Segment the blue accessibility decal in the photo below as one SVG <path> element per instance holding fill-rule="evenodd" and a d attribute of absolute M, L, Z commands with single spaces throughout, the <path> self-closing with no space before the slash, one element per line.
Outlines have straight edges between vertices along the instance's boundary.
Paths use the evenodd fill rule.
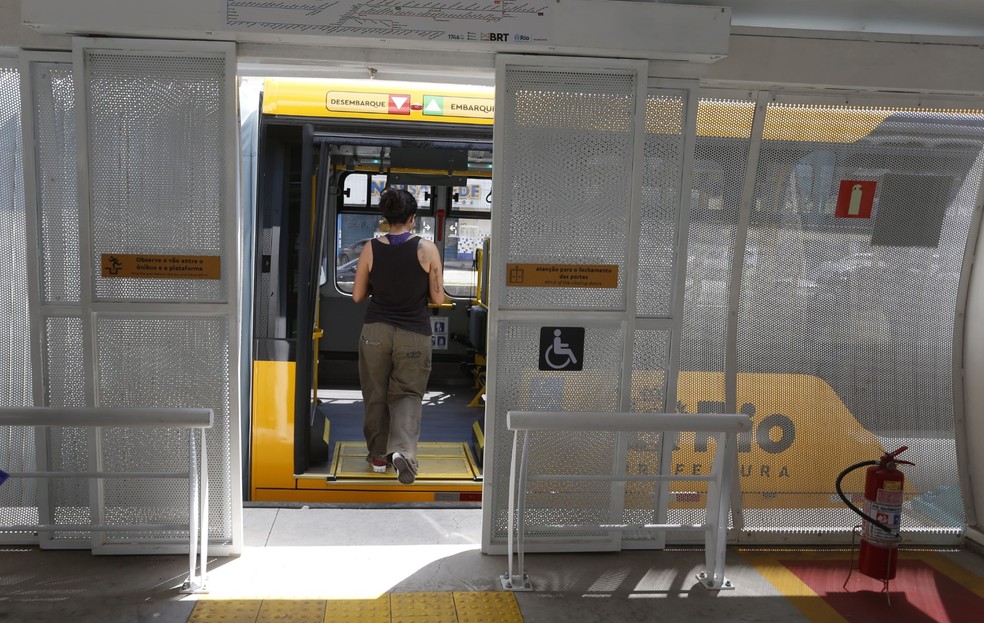
<path fill-rule="evenodd" d="M 0 485 L 1 485 L 9 478 L 9 474 L 5 472 L 2 470 L 0 470 Z"/>

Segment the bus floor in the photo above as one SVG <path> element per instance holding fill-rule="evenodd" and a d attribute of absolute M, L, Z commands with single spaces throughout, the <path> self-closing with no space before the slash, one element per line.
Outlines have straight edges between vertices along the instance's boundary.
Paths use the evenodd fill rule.
<path fill-rule="evenodd" d="M 240 556 L 209 559 L 207 594 L 183 595 L 179 590 L 188 573 L 188 555 L 92 556 L 88 551 L 41 550 L 33 546 L 6 546 L 0 549 L 0 621 L 98 623 L 231 621 L 249 623 L 288 621 L 295 623 L 365 622 L 470 623 L 723 622 L 964 622 L 977 621 L 984 604 L 984 558 L 971 549 L 902 549 L 898 577 L 889 584 L 890 604 L 878 581 L 853 573 L 845 588 L 851 552 L 829 548 L 769 549 L 729 548 L 725 573 L 735 589 L 709 592 L 694 577 L 703 569 L 704 552 L 700 549 L 526 555 L 526 566 L 533 592 L 503 592 L 498 577 L 507 571 L 507 557 L 481 554 L 482 509 L 402 507 L 384 509 L 262 506 L 244 508 L 244 546 Z"/>
<path fill-rule="evenodd" d="M 428 388 L 423 398 L 420 441 L 425 443 L 440 442 L 455 442 L 468 444 L 470 451 L 475 453 L 473 426 L 478 421 L 484 428 L 484 408 L 469 406 L 475 390 L 465 385 Z M 364 445 L 363 424 L 363 405 L 361 391 L 356 387 L 318 389 L 318 411 L 328 422 L 328 444 L 319 460 L 314 462 L 309 472 L 321 473 L 328 470 L 332 464 L 339 442 L 356 442 Z M 469 470 L 460 477 L 470 479 L 475 475 Z"/>

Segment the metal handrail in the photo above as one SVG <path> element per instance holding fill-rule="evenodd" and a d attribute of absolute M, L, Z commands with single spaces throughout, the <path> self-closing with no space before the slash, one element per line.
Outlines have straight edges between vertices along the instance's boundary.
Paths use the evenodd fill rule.
<path fill-rule="evenodd" d="M 514 432 L 510 472 L 508 520 L 508 570 L 499 580 L 505 590 L 524 591 L 533 590 L 524 567 L 526 486 L 528 481 L 547 480 L 635 482 L 640 481 L 704 481 L 709 482 L 705 524 L 575 524 L 535 526 L 538 531 L 555 532 L 595 528 L 606 532 L 688 530 L 704 530 L 706 571 L 698 574 L 696 579 L 711 590 L 730 589 L 734 586 L 723 574 L 731 490 L 735 472 L 738 433 L 752 429 L 750 416 L 742 414 L 619 413 L 605 412 L 538 412 L 508 411 L 506 418 L 507 427 Z M 710 475 L 629 475 L 547 474 L 527 476 L 530 431 L 670 432 L 703 432 L 716 436 L 714 461 Z M 514 535 L 514 521 L 518 569 L 518 573 L 513 573 Z M 519 431 L 525 432 L 522 448 L 518 454 Z M 517 473 L 517 453 L 520 460 Z"/>
<path fill-rule="evenodd" d="M 212 409 L 196 408 L 173 409 L 165 408 L 96 408 L 74 407 L 0 407 L 0 426 L 88 427 L 165 428 L 187 429 L 189 433 L 189 467 L 187 475 L 171 472 L 42 471 L 32 472 L 9 472 L 9 478 L 91 478 L 96 479 L 119 478 L 189 478 L 189 576 L 182 588 L 183 593 L 201 592 L 205 590 L 208 536 L 208 477 L 206 431 L 215 422 Z M 175 530 L 183 527 L 175 524 L 110 525 L 88 524 L 38 524 L 30 525 L 0 526 L 0 530 L 49 532 L 60 531 L 124 532 L 163 529 Z M 201 447 L 197 474 L 195 456 L 195 430 L 200 431 Z M 196 577 L 196 560 L 200 525 L 200 569 Z"/>

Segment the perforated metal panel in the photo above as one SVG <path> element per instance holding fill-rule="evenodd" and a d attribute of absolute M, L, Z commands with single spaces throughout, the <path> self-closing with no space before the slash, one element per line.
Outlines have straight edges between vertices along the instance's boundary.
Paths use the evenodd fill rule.
<path fill-rule="evenodd" d="M 26 262 L 26 217 L 24 200 L 19 71 L 0 60 L 0 259 L 0 359 L 0 406 L 29 406 L 33 404 L 28 305 L 28 286 Z M 0 489 L 0 525 L 28 524 L 37 523 L 37 483 L 31 479 L 11 478 Z M 36 467 L 35 435 L 33 429 L 0 426 L 0 469 L 9 472 L 35 471 Z"/>
<path fill-rule="evenodd" d="M 102 253 L 226 256 L 223 234 L 226 230 L 224 182 L 229 165 L 225 160 L 225 66 L 222 57 L 210 56 L 139 55 L 94 51 L 87 53 L 90 215 L 96 299 L 224 302 L 227 298 L 226 279 L 238 269 L 223 264 L 220 280 L 101 278 L 99 269 Z"/>
<path fill-rule="evenodd" d="M 643 178 L 636 309 L 637 316 L 669 317 L 672 308 L 677 235 L 679 216 L 680 186 L 684 129 L 684 117 L 687 101 L 685 93 L 678 91 L 651 91 L 646 102 L 645 166 Z"/>
<path fill-rule="evenodd" d="M 22 133 L 20 115 L 20 76 L 18 70 L 0 65 L 0 258 L 0 285 L 0 327 L 4 327 L 0 339 L 0 359 L 3 363 L 3 373 L 0 377 L 0 406 L 24 406 L 32 404 L 32 374 L 30 362 L 30 343 L 28 299 L 28 278 L 26 251 L 26 215 L 24 202 Z"/>
<path fill-rule="evenodd" d="M 500 354 L 496 363 L 499 382 L 496 386 L 496 404 L 493 424 L 502 434 L 493 449 L 496 466 L 505 466 L 503 477 L 496 478 L 491 499 L 496 512 L 493 529 L 497 538 L 505 538 L 507 534 L 508 480 L 512 435 L 506 427 L 506 413 L 511 410 L 534 411 L 575 411 L 616 412 L 618 408 L 622 352 L 615 346 L 624 342 L 624 331 L 621 326 L 602 326 L 587 322 L 585 334 L 585 352 L 593 353 L 580 372 L 540 371 L 538 349 L 540 325 L 504 323 L 498 329 Z M 611 511 L 611 485 L 607 483 L 581 483 L 543 481 L 530 484 L 529 522 L 576 523 L 596 521 L 599 516 L 608 517 Z M 615 435 L 609 433 L 545 434 L 536 436 L 536 458 L 531 462 L 530 474 L 571 473 L 612 473 Z"/>
<path fill-rule="evenodd" d="M 152 405 L 156 407 L 198 408 L 205 404 L 215 412 L 214 425 L 208 432 L 210 493 L 211 501 L 210 536 L 227 537 L 231 529 L 231 508 L 229 503 L 230 425 L 228 379 L 230 371 L 228 319 L 223 316 L 147 316 L 97 315 L 97 332 L 100 403 L 109 407 Z M 104 429 L 101 438 L 104 467 L 111 471 L 184 471 L 188 464 L 188 438 L 186 432 L 173 430 Z M 104 483 L 104 510 L 120 523 L 158 523 L 165 520 L 151 521 L 151 516 L 163 516 L 171 524 L 178 515 L 187 518 L 187 483 L 182 481 L 113 481 Z M 147 535 L 145 539 L 173 537 L 167 533 L 155 536 Z"/>
<path fill-rule="evenodd" d="M 795 443 L 816 450 L 815 460 L 847 465 L 854 462 L 850 451 L 869 435 L 888 451 L 908 444 L 905 456 L 919 466 L 907 471 L 903 525 L 906 531 L 955 531 L 964 525 L 954 442 L 952 345 L 959 276 L 981 174 L 984 116 L 976 113 L 771 104 L 767 107 L 766 128 L 799 128 L 797 136 L 781 131 L 767 132 L 760 153 L 742 287 L 737 353 L 740 372 L 757 373 L 739 375 L 739 395 L 755 396 L 766 383 L 787 402 L 816 406 L 810 417 L 795 419 Z M 833 495 L 833 484 L 800 472 L 794 488 L 776 479 L 770 492 L 745 489 L 746 506 L 754 506 L 764 493 L 771 493 L 770 510 L 745 514 L 752 529 L 797 526 L 843 527 L 856 520 L 841 507 L 809 492 Z M 841 179 L 877 182 L 872 219 L 834 217 Z M 932 191 L 901 193 L 896 188 L 899 178 L 911 185 L 927 181 Z M 820 453 L 830 435 L 843 440 L 834 456 Z M 940 231 L 938 245 L 923 235 L 913 235 L 913 230 L 933 230 Z M 806 393 L 799 374 L 821 379 Z M 880 218 L 898 221 L 885 226 L 876 247 Z M 849 484 L 856 493 L 861 480 Z"/>
<path fill-rule="evenodd" d="M 83 325 L 81 317 L 50 317 L 45 319 L 43 373 L 45 380 L 46 406 L 86 407 L 86 382 L 83 342 Z M 88 429 L 71 427 L 52 427 L 45 430 L 48 467 L 51 471 L 90 471 L 91 433 Z M 82 478 L 59 478 L 51 480 L 48 489 L 51 516 L 44 523 L 83 524 L 91 522 L 90 498 L 89 493 L 90 481 Z M 57 532 L 50 535 L 52 541 L 59 542 L 63 539 L 89 539 L 88 533 Z"/>
<path fill-rule="evenodd" d="M 495 472 L 488 491 L 491 538 L 503 543 L 507 535 L 509 472 L 512 434 L 506 427 L 506 415 L 509 410 L 618 412 L 624 391 L 623 356 L 627 335 L 626 276 L 636 268 L 627 265 L 634 196 L 632 185 L 636 152 L 641 153 L 642 138 L 635 138 L 645 112 L 639 88 L 637 68 L 593 70 L 572 66 L 504 65 L 498 83 L 496 175 L 499 199 L 494 217 L 492 255 L 497 263 L 493 285 L 494 359 L 490 363 L 490 389 L 494 392 L 487 415 L 490 449 L 486 451 Z M 621 503 L 621 486 L 599 481 L 533 480 L 528 485 L 526 524 L 570 525 L 608 523 Z M 539 477 L 561 474 L 610 474 L 621 470 L 617 435 L 608 432 L 532 433 L 529 474 Z M 506 282 L 507 264 L 615 266 L 619 274 L 615 287 L 509 286 Z M 546 326 L 584 327 L 585 337 L 583 370 L 540 371 L 540 330 Z M 527 537 L 539 543 L 595 543 L 594 547 L 611 547 L 612 535 L 602 530 L 570 529 L 563 533 L 539 533 L 531 527 Z M 608 313 L 607 319 L 577 317 L 577 311 Z M 655 188 L 667 182 L 657 172 L 647 178 Z M 523 319 L 508 317 L 513 310 L 525 310 Z M 659 158 L 658 139 L 654 138 L 653 158 Z M 672 105 L 662 114 L 672 118 Z"/>
<path fill-rule="evenodd" d="M 84 329 L 81 317 L 50 317 L 45 320 L 44 342 L 45 354 L 43 365 L 47 406 L 70 407 L 86 407 L 86 380 L 83 344 L 83 333 Z"/>
<path fill-rule="evenodd" d="M 733 256 L 737 222 L 745 176 L 755 103 L 747 100 L 704 100 L 699 103 L 691 207 L 683 322 L 680 351 L 680 369 L 690 371 L 724 371 L 726 323 L 731 264 Z M 686 412 L 696 412 L 696 405 L 684 405 Z"/>
<path fill-rule="evenodd" d="M 75 117 L 75 89 L 71 65 L 66 63 L 33 63 L 31 80 L 35 119 L 35 151 L 38 206 L 38 227 L 40 239 L 40 275 L 41 301 L 48 303 L 78 303 L 80 299 L 79 225 Z"/>
<path fill-rule="evenodd" d="M 33 139 L 31 145 L 38 239 L 24 242 L 23 187 L 0 183 L 0 193 L 18 191 L 21 219 L 0 218 L 20 235 L 20 248 L 38 248 L 38 307 L 35 311 L 41 355 L 33 370 L 40 373 L 45 405 L 57 406 L 157 407 L 166 406 L 211 407 L 216 423 L 210 432 L 212 504 L 208 532 L 212 539 L 229 543 L 233 530 L 231 497 L 232 411 L 238 412 L 238 383 L 232 375 L 239 352 L 229 327 L 237 324 L 238 301 L 231 294 L 238 275 L 235 249 L 227 246 L 238 223 L 226 189 L 232 186 L 227 157 L 231 129 L 229 46 L 190 45 L 204 54 L 190 56 L 156 43 L 149 46 L 167 53 L 135 52 L 118 40 L 109 52 L 91 51 L 79 40 L 81 66 L 45 61 L 29 62 Z M 107 479 L 92 500 L 89 480 L 56 477 L 47 485 L 42 509 L 28 501 L 37 480 L 28 478 L 4 486 L 3 510 L 16 505 L 23 517 L 0 519 L 3 524 L 178 523 L 188 522 L 188 483 L 180 479 Z M 127 429 L 104 430 L 99 436 L 89 429 L 49 429 L 37 440 L 33 432 L 0 436 L 23 465 L 14 471 L 188 471 L 188 435 L 168 430 L 135 433 Z M 102 252 L 218 256 L 222 263 L 222 279 L 101 279 L 99 257 Z M 187 530 L 164 532 L 151 529 L 144 533 L 127 532 L 100 534 L 65 532 L 44 533 L 42 546 L 71 547 L 91 542 L 105 546 L 124 543 L 131 553 L 178 539 L 176 548 L 155 548 L 158 552 L 184 549 Z M 86 102 L 88 197 L 81 220 L 77 192 L 75 102 L 81 94 Z M 10 72 L 0 74 L 0 140 L 19 140 L 19 121 L 6 109 Z M 14 354 L 6 356 L 29 397 L 32 372 L 25 306 L 23 362 Z M 20 259 L 12 264 L 19 290 L 2 290 L 20 305 L 29 304 L 27 263 Z M 81 234 L 89 234 L 94 261 L 88 268 L 80 260 Z M 33 465 L 35 448 L 44 448 L 47 465 Z M 114 316 L 99 313 L 100 302 L 112 299 Z M 23 151 L 3 144 L 0 158 Z M 188 303 L 209 303 L 198 315 Z M 11 235 L 4 235 L 0 244 L 19 242 Z M 93 281 L 80 279 L 92 269 Z"/>
<path fill-rule="evenodd" d="M 636 330 L 634 335 L 631 392 L 631 412 L 661 413 L 667 411 L 666 394 L 670 355 L 670 332 L 662 330 Z M 627 451 L 625 461 L 625 474 L 642 475 L 659 473 L 659 450 L 663 433 L 626 433 Z M 649 482 L 627 482 L 625 486 L 623 521 L 627 523 L 652 523 L 656 521 L 655 505 L 657 484 Z M 628 540 L 636 538 L 632 533 L 626 533 L 622 538 Z"/>
<path fill-rule="evenodd" d="M 531 68 L 511 68 L 506 89 L 504 110 L 497 111 L 497 132 L 500 128 L 511 152 L 501 172 L 509 189 L 508 200 L 496 203 L 503 212 L 502 245 L 498 260 L 504 268 L 506 263 L 615 265 L 619 270 L 618 288 L 511 287 L 499 289 L 502 309 L 625 309 L 624 279 L 631 186 L 636 81 L 632 75 L 616 73 L 557 73 Z"/>
<path fill-rule="evenodd" d="M 145 49 L 135 41 L 102 48 L 93 40 L 75 56 L 84 60 L 88 180 L 88 230 L 91 234 L 92 297 L 96 307 L 92 316 L 96 404 L 111 407 L 145 406 L 211 408 L 215 422 L 207 434 L 209 454 L 210 516 L 207 530 L 211 540 L 228 543 L 234 535 L 233 499 L 238 499 L 238 475 L 230 472 L 238 448 L 233 427 L 238 423 L 238 360 L 238 300 L 234 293 L 240 274 L 234 239 L 238 226 L 233 185 L 235 160 L 227 146 L 235 141 L 230 49 L 216 50 L 212 46 L 152 45 Z M 133 524 L 188 523 L 188 483 L 177 479 L 111 479 L 103 483 L 97 503 L 106 523 Z M 187 433 L 162 429 L 149 431 L 105 428 L 97 438 L 104 468 L 113 471 L 187 471 L 189 457 Z M 150 278 L 102 278 L 100 258 L 103 253 L 215 256 L 221 261 L 220 279 Z M 108 551 L 123 551 L 147 544 L 186 543 L 187 530 L 149 530 L 143 533 L 105 533 L 100 544 Z M 114 301 L 113 313 L 105 313 L 102 301 Z M 194 303 L 210 304 L 196 313 Z"/>
<path fill-rule="evenodd" d="M 11 477 L 0 488 L 0 525 L 32 525 L 38 523 L 38 489 L 36 479 Z M 37 471 L 36 452 L 36 438 L 34 429 L 25 427 L 0 427 L 0 460 L 2 460 L 3 470 L 9 473 Z M 10 538 L 3 536 L 3 542 L 10 542 Z"/>
<path fill-rule="evenodd" d="M 661 330 L 636 330 L 634 335 L 632 368 L 631 405 L 630 411 L 658 413 L 666 410 L 666 388 L 669 365 L 671 335 L 669 331 Z"/>

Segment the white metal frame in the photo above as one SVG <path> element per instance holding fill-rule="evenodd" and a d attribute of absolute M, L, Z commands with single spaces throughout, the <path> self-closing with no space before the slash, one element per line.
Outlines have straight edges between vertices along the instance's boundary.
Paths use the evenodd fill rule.
<path fill-rule="evenodd" d="M 541 68 L 545 71 L 602 71 L 634 75 L 636 79 L 636 116 L 633 148 L 634 160 L 632 178 L 634 182 L 629 217 L 629 233 L 638 232 L 641 195 L 642 157 L 644 146 L 645 99 L 648 88 L 648 62 L 613 59 L 508 55 L 503 54 L 496 57 L 496 109 L 505 109 L 506 73 L 508 67 Z M 496 356 L 499 321 L 548 323 L 575 322 L 581 324 L 617 326 L 627 342 L 635 315 L 635 301 L 628 298 L 635 292 L 634 275 L 626 280 L 625 298 L 621 309 L 582 311 L 547 310 L 541 311 L 501 310 L 498 302 L 502 299 L 491 291 L 503 283 L 499 260 L 490 262 L 489 273 L 490 304 L 488 324 L 488 359 L 486 413 L 496 413 Z M 492 553 L 505 553 L 502 543 L 493 543 L 494 514 L 492 488 L 499 477 L 505 477 L 505 468 L 497 468 L 495 460 L 496 427 L 494 415 L 486 418 L 486 450 L 484 464 L 485 478 L 483 488 L 483 550 Z M 490 257 L 500 259 L 503 239 L 502 209 L 493 213 Z M 493 144 L 494 169 L 505 170 L 508 146 L 503 142 L 502 133 L 496 131 Z M 493 194 L 499 205 L 506 205 L 512 195 L 500 175 L 493 178 Z M 630 376 L 626 376 L 626 364 L 631 369 L 631 350 L 623 357 L 621 374 L 623 387 Z M 638 248 L 626 246 L 626 264 L 638 256 Z M 598 544 L 609 550 L 618 548 L 618 535 L 605 544 Z M 613 471 L 624 470 L 616 455 L 613 459 Z M 620 391 L 619 401 L 624 402 L 629 396 L 628 391 Z M 624 489 L 621 493 L 613 492 L 613 504 L 620 503 L 615 497 L 624 497 Z"/>
<path fill-rule="evenodd" d="M 752 430 L 751 418 L 745 414 L 735 414 L 615 413 L 520 412 L 511 410 L 507 415 L 507 427 L 513 431 L 508 516 L 508 571 L 499 578 L 504 590 L 528 591 L 533 589 L 525 570 L 525 537 L 526 485 L 528 481 L 545 480 L 635 482 L 703 481 L 708 483 L 706 518 L 703 524 L 677 524 L 663 523 L 643 524 L 535 525 L 528 528 L 541 532 L 593 529 L 620 533 L 630 531 L 664 533 L 669 530 L 703 530 L 705 535 L 705 571 L 696 575 L 700 583 L 710 590 L 734 589 L 734 585 L 724 576 L 724 566 L 731 492 L 733 483 L 737 478 L 737 433 Z M 618 474 L 612 475 L 556 474 L 527 475 L 530 431 L 557 431 L 664 432 L 698 431 L 715 434 L 715 454 L 710 475 L 676 475 L 662 474 L 638 475 Z M 516 467 L 519 431 L 524 432 L 518 472 Z M 514 519 L 518 573 L 513 572 Z"/>
<path fill-rule="evenodd" d="M 18 57 L 0 54 L 0 68 L 18 70 L 21 89 L 21 108 L 20 113 L 22 132 L 27 121 L 24 114 L 25 108 L 24 92 L 25 74 Z M 29 241 L 31 234 L 31 205 L 25 202 L 27 235 Z M 25 538 L 23 539 L 9 539 L 7 543 L 36 543 L 36 539 Z M 22 153 L 23 161 L 22 165 L 25 177 L 25 189 L 29 165 L 28 159 Z M 35 261 L 34 254 L 27 252 L 26 256 L 29 272 Z M 33 336 L 34 315 L 29 318 L 29 326 Z M 36 340 L 31 339 L 32 357 L 33 357 Z M 25 150 L 28 148 L 28 140 L 21 139 Z M 29 281 L 29 306 L 32 289 Z M 36 374 L 33 379 L 36 385 Z"/>
<path fill-rule="evenodd" d="M 674 288 L 672 292 L 670 316 L 666 318 L 638 317 L 634 319 L 634 328 L 670 331 L 670 347 L 663 409 L 668 409 L 668 403 L 675 405 L 680 368 L 680 345 L 683 323 L 690 221 L 690 201 L 696 145 L 696 121 L 700 96 L 698 83 L 694 80 L 662 79 L 649 77 L 647 92 L 660 89 L 675 89 L 684 91 L 687 97 L 683 127 L 683 143 L 679 197 L 678 202 L 677 239 L 675 245 Z M 672 462 L 672 450 L 678 441 L 675 433 L 661 435 L 659 454 L 659 473 L 668 473 Z M 656 522 L 666 522 L 669 508 L 669 481 L 663 481 L 657 486 L 654 506 Z M 665 547 L 665 532 L 661 531 L 649 542 L 623 543 L 623 547 L 632 548 L 661 549 Z M 630 408 L 631 383 L 624 391 L 630 392 L 624 398 L 623 408 Z M 630 375 L 632 370 L 631 353 L 625 365 Z M 741 503 L 740 495 L 732 495 L 732 505 Z M 626 349 L 635 348 L 630 341 Z M 638 229 L 633 233 L 638 239 Z M 740 510 L 733 516 L 740 517 Z"/>
<path fill-rule="evenodd" d="M 62 64 L 69 70 L 73 69 L 71 53 L 24 51 L 21 56 L 22 127 L 24 138 L 24 180 L 27 232 L 28 240 L 38 249 L 38 253 L 27 253 L 29 289 L 29 299 L 33 376 L 34 405 L 46 406 L 46 395 L 47 379 L 43 378 L 41 363 L 44 359 L 44 321 L 49 318 L 83 318 L 81 302 L 56 304 L 42 301 L 41 294 L 40 241 L 40 214 L 39 155 L 37 149 L 37 104 L 34 97 L 34 66 L 41 63 Z M 80 548 L 88 545 L 84 539 L 53 539 L 50 533 L 39 533 L 39 543 L 42 548 Z M 38 513 L 43 523 L 50 520 L 52 515 L 50 487 L 39 487 L 38 492 Z M 39 429 L 36 438 L 36 458 L 39 464 L 48 464 L 48 429 Z M 87 382 L 82 385 L 87 404 L 91 404 L 91 383 Z M 90 431 L 88 443 L 93 441 L 95 433 Z"/>
<path fill-rule="evenodd" d="M 227 488 L 232 522 L 231 542 L 213 547 L 218 555 L 233 555 L 241 552 L 243 538 L 241 469 L 241 389 L 242 384 L 241 337 L 243 331 L 242 292 L 242 216 L 239 209 L 239 129 L 236 111 L 238 107 L 236 84 L 236 44 L 220 42 L 86 38 L 73 38 L 73 61 L 75 73 L 79 209 L 80 215 L 80 244 L 83 322 L 85 327 L 84 352 L 88 363 L 93 404 L 100 406 L 99 386 L 93 338 L 98 318 L 120 312 L 121 303 L 93 301 L 96 276 L 91 265 L 91 222 L 88 160 L 89 134 L 88 129 L 87 56 L 90 51 L 111 51 L 118 54 L 188 56 L 211 55 L 224 58 L 225 71 L 224 155 L 227 165 L 223 188 L 225 229 L 223 242 L 226 253 L 222 263 L 227 275 L 225 303 L 149 303 L 129 304 L 131 312 L 165 314 L 173 317 L 210 315 L 227 317 L 228 328 L 229 386 L 229 461 Z M 101 481 L 93 481 L 92 501 L 102 507 Z M 136 546 L 132 548 L 113 548 L 118 553 L 144 553 L 145 548 Z"/>
<path fill-rule="evenodd" d="M 86 478 L 96 481 L 118 478 L 187 478 L 189 482 L 189 576 L 182 588 L 183 593 L 205 592 L 208 542 L 209 496 L 206 431 L 213 425 L 213 411 L 208 409 L 118 409 L 34 407 L 2 407 L 0 411 L 0 425 L 40 427 L 62 426 L 83 427 L 172 428 L 187 429 L 189 433 L 189 459 L 187 472 L 163 472 L 51 471 L 47 470 L 47 462 L 38 462 L 39 470 L 34 472 L 11 472 L 8 477 L 45 479 L 64 478 Z M 0 529 L 8 531 L 66 532 L 77 531 L 102 532 L 133 532 L 153 530 L 183 530 L 184 526 L 177 524 L 105 524 L 100 521 L 87 524 L 51 524 L 4 526 Z M 200 573 L 195 573 L 200 526 Z M 200 435 L 200 447 L 199 460 L 196 465 L 196 430 Z M 92 455 L 99 455 L 99 444 L 89 445 Z M 99 456 L 94 456 L 95 464 L 99 464 Z"/>

